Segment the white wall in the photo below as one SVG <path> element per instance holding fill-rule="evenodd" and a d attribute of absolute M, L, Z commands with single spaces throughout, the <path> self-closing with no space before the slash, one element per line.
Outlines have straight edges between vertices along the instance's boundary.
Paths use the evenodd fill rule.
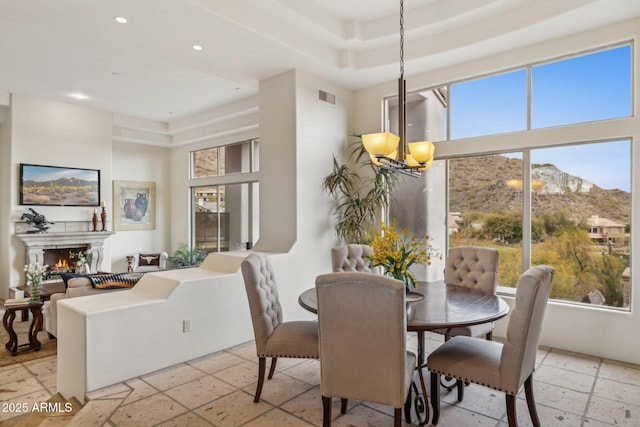
<path fill-rule="evenodd" d="M 640 335 L 634 332 L 640 328 L 640 273 L 632 276 L 632 295 L 631 312 L 619 312 L 612 310 L 580 307 L 552 301 L 548 306 L 540 344 L 562 349 L 640 364 Z M 637 40 L 640 35 L 640 20 L 637 19 L 566 37 L 493 56 L 407 78 L 407 91 L 439 86 L 447 83 L 517 67 L 528 63 L 542 61 L 630 40 Z M 451 143 L 436 144 L 436 159 L 474 152 L 489 152 L 512 148 L 558 144 L 568 142 L 596 140 L 606 138 L 632 138 L 632 165 L 633 173 L 632 182 L 637 182 L 640 169 L 640 150 L 636 148 L 640 140 L 640 118 L 637 113 L 640 109 L 640 69 L 637 65 L 640 54 L 637 42 L 634 46 L 635 67 L 634 104 L 635 117 L 590 123 L 585 125 L 569 126 L 462 140 Z M 395 93 L 394 82 L 389 83 L 359 91 L 356 95 L 356 122 L 361 130 L 370 131 L 380 129 L 382 111 L 380 101 L 383 97 Z M 640 186 L 632 186 L 632 210 L 636 213 L 632 219 L 631 230 L 638 230 L 640 226 Z M 495 334 L 502 337 L 505 333 L 506 319 L 498 323 Z M 640 257 L 632 256 L 632 271 L 640 272 Z M 640 232 L 632 235 L 632 249 L 640 246 Z M 405 65 L 409 75 L 411 66 L 410 62 Z"/>
<path fill-rule="evenodd" d="M 330 250 L 337 242 L 330 219 L 331 198 L 322 191 L 322 179 L 332 171 L 332 153 L 339 157 L 349 139 L 350 128 L 349 124 L 353 103 L 352 93 L 328 82 L 298 71 L 290 71 L 261 83 L 260 124 L 261 168 L 260 200 L 261 206 L 260 224 L 261 236 L 254 250 L 286 249 L 281 246 L 285 240 L 293 242 L 287 253 L 272 257 L 279 287 L 281 301 L 286 319 L 308 318 L 313 317 L 298 305 L 297 298 L 302 291 L 314 286 L 316 276 L 331 271 Z M 293 213 L 288 209 L 295 209 L 295 219 L 284 228 L 285 236 L 279 236 L 277 228 L 265 234 L 265 229 L 281 222 L 280 213 L 286 211 L 285 216 L 289 217 Z M 283 116 L 295 117 L 295 139 L 291 139 L 290 132 L 280 130 L 274 121 Z M 336 105 L 331 105 L 318 100 L 318 89 L 326 90 L 336 95 Z M 262 95 L 273 94 L 281 86 L 288 86 L 287 98 Z M 264 158 L 267 150 L 281 155 Z M 295 155 L 295 165 L 289 164 L 292 155 Z M 291 84 L 295 84 L 295 93 L 290 90 Z M 285 181 L 295 179 L 295 185 Z"/>
<path fill-rule="evenodd" d="M 11 149 L 10 180 L 2 185 L 3 191 L 10 195 L 10 209 L 11 235 L 14 231 L 14 223 L 19 221 L 25 207 L 19 205 L 19 163 L 25 163 L 94 169 L 101 170 L 101 200 L 111 201 L 111 113 L 32 97 L 13 94 L 11 100 L 11 124 L 10 139 Z M 24 248 L 21 242 L 12 236 L 8 256 L 11 267 L 9 280 L 0 285 L 0 297 L 7 298 L 9 285 L 16 286 L 23 283 Z M 59 207 L 43 206 L 35 207 L 38 212 L 46 216 L 49 221 L 91 221 L 92 207 Z M 110 243 L 108 238 L 105 244 L 105 258 L 110 259 Z"/>
<path fill-rule="evenodd" d="M 10 246 L 12 229 L 11 216 L 11 198 L 9 187 L 12 181 L 11 152 L 11 126 L 9 104 L 9 95 L 6 93 L 6 102 L 0 102 L 0 190 L 0 231 L 0 283 L 10 283 L 11 272 L 10 253 Z M 8 295 L 4 287 L 0 286 L 0 298 L 6 298 Z"/>
<path fill-rule="evenodd" d="M 1 179 L 0 184 L 1 192 L 0 223 L 7 225 L 0 234 L 3 243 L 0 249 L 0 266 L 7 267 L 1 269 L 0 298 L 8 298 L 8 288 L 23 284 L 24 249 L 22 243 L 13 236 L 15 222 L 19 222 L 25 207 L 19 205 L 19 163 L 25 163 L 97 169 L 101 171 L 101 200 L 105 201 L 107 209 L 107 229 L 112 230 L 113 207 L 112 180 L 143 181 L 152 181 L 156 183 L 157 212 L 155 230 L 129 231 L 119 231 L 105 241 L 105 261 L 100 268 L 112 271 L 126 271 L 125 255 L 140 250 L 169 250 L 171 244 L 169 231 L 171 215 L 170 187 L 171 183 L 170 166 L 170 148 L 114 140 L 114 115 L 109 112 L 27 96 L 13 94 L 7 103 L 9 114 L 0 126 Z M 52 207 L 34 207 L 51 221 L 91 221 L 92 207 Z M 148 127 L 156 127 L 159 134 L 167 128 L 151 122 Z"/>
<path fill-rule="evenodd" d="M 167 225 L 171 224 L 171 195 L 169 190 L 171 185 L 170 164 L 171 149 L 167 148 L 113 141 L 113 163 L 112 170 L 114 180 L 123 181 L 135 181 L 154 182 L 156 186 L 155 214 L 156 222 L 156 228 L 152 230 L 146 230 L 118 231 L 109 239 L 111 244 L 111 271 L 121 272 L 127 269 L 126 256 L 136 252 L 155 252 L 163 250 L 171 254 L 171 248 L 170 233 Z M 107 201 L 107 205 L 113 207 L 116 203 L 111 199 Z M 110 210 L 109 219 L 114 211 Z"/>

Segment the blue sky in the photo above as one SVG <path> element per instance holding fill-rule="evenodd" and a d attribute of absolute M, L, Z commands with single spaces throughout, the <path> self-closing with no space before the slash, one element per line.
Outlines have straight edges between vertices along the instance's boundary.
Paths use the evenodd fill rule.
<path fill-rule="evenodd" d="M 23 180 L 31 180 L 41 182 L 43 181 L 54 180 L 61 178 L 69 178 L 71 177 L 78 178 L 89 181 L 96 181 L 97 176 L 96 171 L 80 169 L 61 168 L 57 167 L 35 166 L 29 165 L 24 167 Z"/>
<path fill-rule="evenodd" d="M 532 67 L 532 129 L 627 116 L 631 115 L 631 48 L 627 45 L 600 52 L 547 64 Z M 485 135 L 525 130 L 527 121 L 526 70 L 518 70 L 508 73 L 453 85 L 450 98 L 451 120 L 451 139 Z M 532 150 L 532 163 L 552 163 L 563 171 L 590 181 L 603 188 L 630 191 L 630 141 L 619 141 L 575 146 Z"/>

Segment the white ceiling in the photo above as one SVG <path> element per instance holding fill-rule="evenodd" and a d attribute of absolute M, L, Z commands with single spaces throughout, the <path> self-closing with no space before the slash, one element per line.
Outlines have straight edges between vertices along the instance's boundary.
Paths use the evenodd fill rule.
<path fill-rule="evenodd" d="M 259 81 L 295 67 L 353 89 L 396 79 L 399 73 L 399 0 L 0 0 L 0 91 L 23 94 L 85 105 L 152 120 L 169 121 L 256 94 Z M 405 67 L 407 76 L 478 57 L 524 46 L 536 42 L 631 18 L 640 15 L 640 0 L 405 0 Z M 71 93 L 82 93 L 90 98 L 80 101 L 70 98 Z M 127 25 L 114 22 L 116 15 L 128 18 Z M 203 45 L 203 51 L 192 50 L 194 44 Z"/>

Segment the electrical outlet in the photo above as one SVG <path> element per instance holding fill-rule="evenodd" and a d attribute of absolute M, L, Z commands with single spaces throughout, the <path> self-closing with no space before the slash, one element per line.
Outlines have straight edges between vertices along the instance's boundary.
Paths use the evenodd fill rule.
<path fill-rule="evenodd" d="M 188 333 L 191 332 L 191 320 L 183 320 L 183 331 L 184 333 Z"/>

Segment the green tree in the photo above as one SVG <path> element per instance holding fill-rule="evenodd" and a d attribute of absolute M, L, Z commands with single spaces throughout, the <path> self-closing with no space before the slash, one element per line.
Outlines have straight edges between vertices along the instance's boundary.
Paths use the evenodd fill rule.
<path fill-rule="evenodd" d="M 486 216 L 483 228 L 483 232 L 486 237 L 509 243 L 516 243 L 522 240 L 522 215 L 519 213 L 493 213 Z"/>
<path fill-rule="evenodd" d="M 600 264 L 597 269 L 599 282 L 601 283 L 601 291 L 605 298 L 607 305 L 618 307 L 621 307 L 623 303 L 623 295 L 621 277 L 626 265 L 623 259 L 614 255 L 610 255 L 603 253 L 600 259 Z"/>

